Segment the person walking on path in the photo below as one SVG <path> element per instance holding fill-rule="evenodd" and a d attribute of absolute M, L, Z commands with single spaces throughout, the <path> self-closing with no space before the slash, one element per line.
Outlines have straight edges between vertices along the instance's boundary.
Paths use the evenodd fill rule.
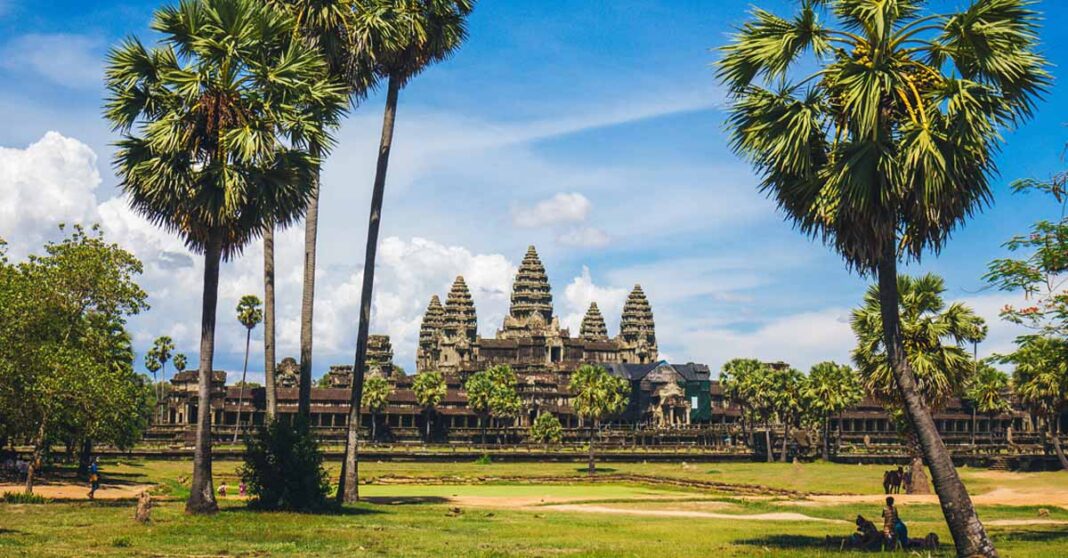
<path fill-rule="evenodd" d="M 99 489 L 100 483 L 98 458 L 94 457 L 89 467 L 89 476 L 90 490 L 88 494 L 88 499 L 93 500 L 95 496 L 95 492 Z"/>

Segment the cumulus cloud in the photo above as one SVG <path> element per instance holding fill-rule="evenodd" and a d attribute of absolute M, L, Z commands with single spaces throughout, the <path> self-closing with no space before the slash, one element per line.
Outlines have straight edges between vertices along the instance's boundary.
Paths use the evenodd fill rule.
<path fill-rule="evenodd" d="M 95 190 L 102 180 L 96 167 L 97 158 L 91 149 L 82 143 L 51 131 L 36 142 L 24 149 L 0 148 L 0 236 L 8 240 L 11 255 L 16 258 L 23 257 L 45 241 L 57 238 L 58 232 L 56 227 L 57 223 L 87 223 L 97 219 Z"/>
<path fill-rule="evenodd" d="M 38 75 L 60 86 L 76 88 L 97 88 L 103 84 L 103 66 L 101 54 L 104 48 L 104 42 L 101 38 L 75 34 L 42 34 L 34 33 L 14 37 L 0 48 L 0 67 L 15 71 Z M 4 6 L 0 3 L 0 14 Z"/>
<path fill-rule="evenodd" d="M 518 227 L 532 228 L 565 223 L 584 222 L 591 208 L 591 202 L 581 193 L 573 192 L 571 193 L 558 193 L 547 199 L 538 202 L 532 207 L 513 209 L 513 221 Z"/>

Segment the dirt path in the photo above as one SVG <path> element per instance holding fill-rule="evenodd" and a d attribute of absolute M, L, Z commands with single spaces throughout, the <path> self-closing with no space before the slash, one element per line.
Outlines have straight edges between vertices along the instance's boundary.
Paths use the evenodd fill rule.
<path fill-rule="evenodd" d="M 52 499 L 71 500 L 88 500 L 88 488 L 85 484 L 57 483 L 55 484 L 38 484 L 34 486 L 34 494 Z M 103 483 L 94 495 L 97 500 L 135 499 L 141 491 L 152 489 L 152 485 L 118 485 Z M 7 492 L 15 492 L 20 493 L 24 491 L 24 484 L 0 484 L 0 493 Z"/>
<path fill-rule="evenodd" d="M 792 512 L 783 512 L 756 514 L 731 514 L 686 510 L 631 509 L 587 504 L 554 504 L 539 508 L 554 511 L 644 516 L 655 517 L 672 517 L 722 519 L 752 521 L 786 521 L 797 522 L 801 521 L 835 523 L 849 523 L 844 521 L 813 517 L 804 514 Z"/>
<path fill-rule="evenodd" d="M 999 488 L 980 494 L 972 495 L 972 501 L 977 505 L 1049 506 L 1068 507 L 1068 488 L 1051 487 L 1040 489 L 1031 489 L 1027 490 L 1008 488 Z M 840 504 L 864 504 L 881 505 L 887 496 L 881 494 L 870 494 L 866 495 L 814 495 L 805 499 L 786 502 L 792 505 L 805 506 L 814 506 Z M 924 495 L 894 494 L 895 501 L 900 504 L 938 504 L 938 499 L 936 494 Z"/>

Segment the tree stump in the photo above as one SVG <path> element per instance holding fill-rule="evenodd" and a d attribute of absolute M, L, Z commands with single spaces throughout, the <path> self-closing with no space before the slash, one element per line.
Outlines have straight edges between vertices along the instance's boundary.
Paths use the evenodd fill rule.
<path fill-rule="evenodd" d="M 139 523 L 146 524 L 150 521 L 150 516 L 152 504 L 151 497 L 147 491 L 141 491 L 138 497 L 137 506 L 135 514 L 135 518 Z"/>

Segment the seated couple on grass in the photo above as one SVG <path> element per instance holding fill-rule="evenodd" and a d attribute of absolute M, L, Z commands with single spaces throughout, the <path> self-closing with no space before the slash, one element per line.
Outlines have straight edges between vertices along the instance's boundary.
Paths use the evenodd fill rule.
<path fill-rule="evenodd" d="M 899 516 L 892 497 L 886 497 L 886 507 L 882 510 L 883 528 L 881 532 L 876 528 L 874 523 L 868 520 L 861 515 L 857 516 L 855 521 L 857 528 L 856 532 L 841 541 L 839 545 L 841 549 L 883 550 L 888 549 L 938 549 L 938 535 L 931 533 L 923 539 L 917 540 L 909 540 L 907 527 Z M 832 540 L 828 536 L 828 544 Z"/>

